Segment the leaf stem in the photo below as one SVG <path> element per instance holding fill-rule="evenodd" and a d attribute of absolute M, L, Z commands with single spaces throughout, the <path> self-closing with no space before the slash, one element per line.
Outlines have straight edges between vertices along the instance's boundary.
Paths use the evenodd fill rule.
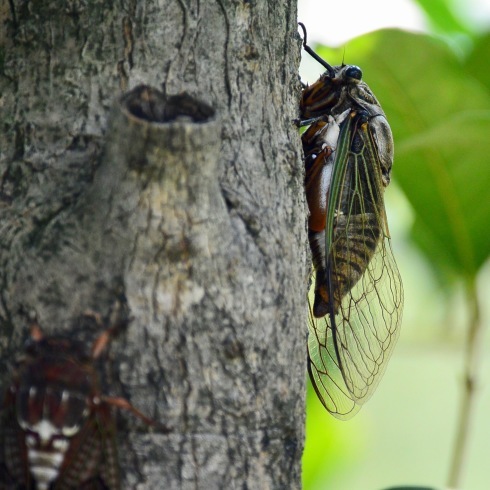
<path fill-rule="evenodd" d="M 453 453 L 448 482 L 448 490 L 455 490 L 460 488 L 463 475 L 463 470 L 468 450 L 469 433 L 474 409 L 476 392 L 481 339 L 483 331 L 483 325 L 480 319 L 480 312 L 478 302 L 476 279 L 474 276 L 468 284 L 467 291 L 468 304 L 470 308 L 469 317 L 468 333 L 465 357 L 464 385 L 455 442 L 453 449 Z"/>

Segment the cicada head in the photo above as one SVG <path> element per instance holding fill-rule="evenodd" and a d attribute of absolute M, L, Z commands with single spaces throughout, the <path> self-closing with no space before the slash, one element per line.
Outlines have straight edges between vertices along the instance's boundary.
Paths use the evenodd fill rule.
<path fill-rule="evenodd" d="M 367 85 L 362 80 L 362 71 L 358 66 L 352 65 L 341 65 L 335 66 L 330 70 L 321 75 L 319 79 L 311 85 L 307 86 L 303 91 L 300 103 L 300 116 L 301 120 L 316 118 L 327 115 L 337 115 L 348 109 L 354 110 L 359 109 L 372 109 L 373 106 L 378 106 L 380 115 L 382 111 L 376 98 Z"/>

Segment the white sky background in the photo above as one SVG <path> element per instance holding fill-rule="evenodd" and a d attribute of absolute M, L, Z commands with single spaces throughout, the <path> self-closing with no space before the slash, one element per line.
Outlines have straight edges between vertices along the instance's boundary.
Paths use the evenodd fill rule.
<path fill-rule="evenodd" d="M 427 26 L 424 15 L 418 6 L 411 0 L 299 0 L 298 15 L 298 20 L 306 25 L 308 33 L 308 41 L 312 43 L 318 42 L 332 47 L 341 45 L 351 38 L 380 28 L 395 27 L 418 31 L 427 31 Z M 467 22 L 477 27 L 490 29 L 490 0 L 453 0 L 456 5 L 460 4 L 460 12 Z"/>
<path fill-rule="evenodd" d="M 332 47 L 341 46 L 349 40 L 362 34 L 378 29 L 389 27 L 398 27 L 418 31 L 427 31 L 424 15 L 417 6 L 410 0 L 298 0 L 298 21 L 306 25 L 308 45 L 313 46 L 317 43 Z M 300 71 L 302 81 L 306 83 L 313 83 L 325 69 L 312 58 L 302 53 Z M 338 64 L 339 60 L 335 60 L 332 64 Z"/>
<path fill-rule="evenodd" d="M 309 43 L 320 43 L 330 46 L 338 46 L 343 44 L 348 40 L 367 32 L 386 27 L 400 27 L 411 30 L 425 30 L 425 19 L 419 8 L 410 0 L 299 0 L 298 15 L 298 20 L 304 23 L 307 29 Z"/>

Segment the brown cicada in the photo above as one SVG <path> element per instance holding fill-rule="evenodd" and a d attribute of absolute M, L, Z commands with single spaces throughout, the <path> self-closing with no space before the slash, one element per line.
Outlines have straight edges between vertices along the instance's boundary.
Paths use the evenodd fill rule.
<path fill-rule="evenodd" d="M 110 330 L 105 331 L 94 343 L 90 353 L 82 342 L 60 337 L 44 337 L 38 326 L 31 328 L 31 339 L 27 342 L 23 355 L 18 359 L 12 379 L 6 391 L 0 426 L 0 489 L 50 490 L 81 489 L 120 489 L 117 453 L 115 445 L 115 421 L 111 408 L 117 407 L 129 410 L 149 424 L 154 424 L 124 399 L 108 397 L 102 394 L 95 362 L 110 340 Z"/>
<path fill-rule="evenodd" d="M 319 80 L 303 89 L 300 105 L 301 126 L 310 126 L 302 135 L 305 164 L 305 187 L 310 214 L 308 224 L 310 245 L 315 273 L 313 299 L 310 303 L 308 353 L 308 367 L 311 380 L 319 399 L 334 416 L 344 419 L 352 416 L 373 393 L 383 373 L 398 336 L 403 306 L 403 290 L 400 276 L 393 256 L 384 203 L 384 191 L 390 182 L 393 159 L 393 140 L 391 130 L 381 106 L 367 84 L 363 82 L 361 69 L 353 65 L 330 66 L 307 46 L 305 28 L 303 48 L 327 68 Z"/>

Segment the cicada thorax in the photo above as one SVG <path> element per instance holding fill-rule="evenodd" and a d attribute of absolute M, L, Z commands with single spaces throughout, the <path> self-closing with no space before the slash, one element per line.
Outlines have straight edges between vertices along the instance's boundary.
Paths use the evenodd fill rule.
<path fill-rule="evenodd" d="M 94 359 L 100 351 L 94 343 L 93 355 L 87 351 L 83 343 L 57 336 L 29 340 L 24 353 L 19 359 L 10 385 L 6 393 L 1 423 L 1 446 L 0 453 L 2 468 L 0 488 L 19 488 L 43 490 L 93 488 L 114 490 L 120 488 L 117 457 L 114 437 L 115 423 L 111 409 L 115 405 L 131 410 L 143 419 L 148 420 L 124 400 L 105 397 L 101 392 L 99 377 Z M 10 487 L 5 483 L 12 481 L 14 486 Z"/>

